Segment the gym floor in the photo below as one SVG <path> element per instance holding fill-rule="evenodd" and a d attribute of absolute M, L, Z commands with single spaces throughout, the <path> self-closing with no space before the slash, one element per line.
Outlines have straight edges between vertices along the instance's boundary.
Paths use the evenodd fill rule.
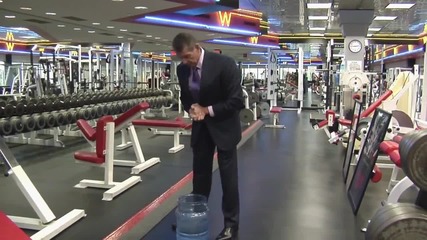
<path fill-rule="evenodd" d="M 385 169 L 381 183 L 370 184 L 358 215 L 354 216 L 347 198 L 341 172 L 344 147 L 329 144 L 325 132 L 313 130 L 309 123 L 309 112 L 284 111 L 281 116 L 282 122 L 286 125 L 286 129 L 270 129 L 262 127 L 239 148 L 239 174 L 241 201 L 241 210 L 240 239 L 248 240 L 308 239 L 348 240 L 364 238 L 360 230 L 387 196 L 385 192 L 390 173 Z M 85 209 L 88 216 L 60 234 L 54 239 L 103 239 L 191 172 L 191 150 L 189 146 L 189 137 L 180 137 L 187 148 L 176 154 L 168 154 L 167 150 L 173 144 L 171 136 L 152 136 L 148 131 L 139 129 L 138 133 L 146 158 L 161 157 L 161 163 L 141 173 L 142 182 L 119 196 L 111 202 L 102 201 L 102 190 L 72 188 L 83 178 L 102 179 L 102 170 L 73 162 L 73 153 L 78 150 L 89 149 L 89 144 L 81 138 L 64 138 L 65 148 L 42 147 L 29 145 L 13 147 L 12 151 L 46 201 L 58 218 L 75 208 Z M 119 239 L 169 240 L 175 238 L 170 226 L 174 220 L 174 208 L 177 201 L 170 201 L 159 205 L 154 217 L 147 216 L 139 221 L 134 228 Z M 13 216 L 37 217 L 10 177 L 2 179 L 0 204 L 2 211 Z M 222 229 L 221 190 L 217 169 L 214 173 L 213 187 L 209 205 L 211 210 L 211 236 L 214 237 Z M 122 180 L 129 176 L 130 168 L 115 168 L 115 179 Z M 135 158 L 131 149 L 119 153 L 118 158 Z M 190 182 L 182 186 L 181 194 L 192 190 Z M 116 142 L 120 139 L 118 134 Z"/>

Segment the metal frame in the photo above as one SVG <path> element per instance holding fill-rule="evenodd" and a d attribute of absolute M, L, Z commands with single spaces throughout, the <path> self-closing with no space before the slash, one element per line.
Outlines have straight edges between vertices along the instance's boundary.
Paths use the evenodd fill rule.
<path fill-rule="evenodd" d="M 92 166 L 103 167 L 104 169 L 104 179 L 100 181 L 98 180 L 92 180 L 84 179 L 80 181 L 81 182 L 73 187 L 78 188 L 85 188 L 90 187 L 94 188 L 109 189 L 103 193 L 102 201 L 112 201 L 114 198 L 132 187 L 142 181 L 140 176 L 132 176 L 121 182 L 114 182 L 114 148 L 109 146 L 114 146 L 114 135 L 115 131 L 114 122 L 109 122 L 106 126 L 106 141 L 105 162 L 102 164 L 94 164 L 86 163 Z M 81 163 L 85 163 L 87 162 L 77 161 L 75 162 Z"/>
<path fill-rule="evenodd" d="M 416 185 L 407 177 L 405 177 L 397 183 L 390 192 L 389 197 L 388 195 L 387 202 L 385 203 L 389 204 L 398 203 L 399 200 L 401 195 L 409 188 Z"/>
<path fill-rule="evenodd" d="M 1 158 L 9 169 L 8 172 L 8 176 L 11 176 L 24 196 L 38 216 L 38 218 L 33 218 L 14 216 L 7 216 L 18 226 L 24 229 L 37 230 L 38 232 L 31 236 L 31 239 L 36 240 L 42 240 L 51 239 L 87 215 L 83 209 L 75 209 L 58 219 L 56 217 L 34 185 L 24 170 L 19 164 L 3 138 L 0 138 L 0 150 Z"/>

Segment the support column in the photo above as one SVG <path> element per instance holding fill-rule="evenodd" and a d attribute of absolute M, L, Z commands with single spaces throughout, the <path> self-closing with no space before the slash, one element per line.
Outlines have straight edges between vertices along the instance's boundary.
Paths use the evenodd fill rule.
<path fill-rule="evenodd" d="M 268 57 L 269 55 L 267 70 L 266 75 L 267 73 L 267 99 L 270 100 L 270 106 L 272 107 L 277 106 L 277 85 L 278 81 L 277 64 L 278 58 L 277 53 L 273 51 L 269 48 L 268 51 Z"/>
<path fill-rule="evenodd" d="M 127 88 L 136 88 L 136 83 L 134 77 L 134 63 L 133 58 L 131 52 L 131 44 L 129 43 L 124 43 L 123 46 L 123 51 L 124 63 L 123 70 L 125 74 L 124 75 L 124 87 Z"/>
<path fill-rule="evenodd" d="M 339 10 L 340 20 L 340 24 L 344 38 L 344 50 L 346 71 L 359 72 L 364 71 L 365 41 L 369 26 L 372 22 L 374 14 L 374 10 Z"/>
<path fill-rule="evenodd" d="M 423 69 L 424 73 L 423 72 L 422 87 L 422 95 L 421 110 L 420 119 L 424 121 L 427 121 L 427 43 L 425 43 L 424 46 L 424 65 Z"/>

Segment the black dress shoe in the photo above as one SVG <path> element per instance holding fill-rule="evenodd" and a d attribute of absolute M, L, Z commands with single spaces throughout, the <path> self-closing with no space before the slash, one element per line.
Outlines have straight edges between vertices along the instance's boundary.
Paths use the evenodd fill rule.
<path fill-rule="evenodd" d="M 231 228 L 224 228 L 221 233 L 217 236 L 216 240 L 238 240 L 238 233 L 237 229 Z"/>

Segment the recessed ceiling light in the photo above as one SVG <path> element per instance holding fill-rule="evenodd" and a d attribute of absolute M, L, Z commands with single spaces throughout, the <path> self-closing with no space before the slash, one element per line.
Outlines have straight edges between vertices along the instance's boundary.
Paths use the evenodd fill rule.
<path fill-rule="evenodd" d="M 374 18 L 374 20 L 381 21 L 391 21 L 396 19 L 398 17 L 396 16 L 378 16 Z"/>
<path fill-rule="evenodd" d="M 116 37 L 120 39 L 124 37 L 122 36 L 118 36 L 119 37 Z"/>
<path fill-rule="evenodd" d="M 4 2 L 2 1 L 4 0 L 0 0 L 0 3 Z"/>
<path fill-rule="evenodd" d="M 80 28 L 74 28 L 74 30 L 79 31 L 82 29 Z"/>
<path fill-rule="evenodd" d="M 112 26 L 107 26 L 108 29 L 114 29 L 116 27 Z"/>
<path fill-rule="evenodd" d="M 120 29 L 121 32 L 127 32 L 127 29 Z"/>
<path fill-rule="evenodd" d="M 157 46 L 160 46 L 162 44 L 156 43 Z"/>
<path fill-rule="evenodd" d="M 324 36 L 324 34 L 318 33 L 310 33 L 310 36 L 320 36 L 318 37 L 323 36 Z"/>
<path fill-rule="evenodd" d="M 61 25 L 56 25 L 61 28 L 65 27 L 65 25 L 59 24 Z"/>
<path fill-rule="evenodd" d="M 372 27 L 374 28 L 369 28 L 368 31 L 380 31 L 381 29 L 382 28 Z"/>
<path fill-rule="evenodd" d="M 308 16 L 308 19 L 311 20 L 328 20 L 328 16 Z"/>
<path fill-rule="evenodd" d="M 11 29 L 18 31 L 28 31 L 29 29 L 28 28 L 20 27 L 12 27 Z"/>
<path fill-rule="evenodd" d="M 146 37 L 151 38 L 153 36 L 151 35 L 146 35 Z"/>
<path fill-rule="evenodd" d="M 323 27 L 311 27 L 308 29 L 312 30 L 317 31 L 323 31 L 327 28 Z"/>
<path fill-rule="evenodd" d="M 374 34 L 367 34 L 367 37 L 370 37 Z"/>
<path fill-rule="evenodd" d="M 125 0 L 111 0 L 114 2 L 123 2 Z"/>
<path fill-rule="evenodd" d="M 29 11 L 33 9 L 29 7 L 28 7 L 20 7 L 21 10 L 28 10 Z"/>
<path fill-rule="evenodd" d="M 139 10 L 143 10 L 148 8 L 144 6 L 143 6 L 136 6 L 135 9 Z"/>
<path fill-rule="evenodd" d="M 141 42 L 143 40 L 138 39 L 137 42 Z"/>
<path fill-rule="evenodd" d="M 93 23 L 91 24 L 93 25 L 100 25 L 100 23 L 95 22 Z"/>
<path fill-rule="evenodd" d="M 412 3 L 391 3 L 385 7 L 387 8 L 385 9 L 407 9 L 411 8 L 416 4 Z"/>
<path fill-rule="evenodd" d="M 16 16 L 10 15 L 6 15 L 5 18 L 9 19 L 13 19 L 17 17 Z"/>
<path fill-rule="evenodd" d="M 44 13 L 47 15 L 55 16 L 56 14 L 57 13 L 49 12 Z"/>
<path fill-rule="evenodd" d="M 327 9 L 331 8 L 332 3 L 307 3 L 307 8 L 310 9 Z"/>
<path fill-rule="evenodd" d="M 88 33 L 95 33 L 95 31 L 93 30 L 89 30 Z"/>
<path fill-rule="evenodd" d="M 160 37 L 155 37 L 156 40 L 161 39 Z"/>

